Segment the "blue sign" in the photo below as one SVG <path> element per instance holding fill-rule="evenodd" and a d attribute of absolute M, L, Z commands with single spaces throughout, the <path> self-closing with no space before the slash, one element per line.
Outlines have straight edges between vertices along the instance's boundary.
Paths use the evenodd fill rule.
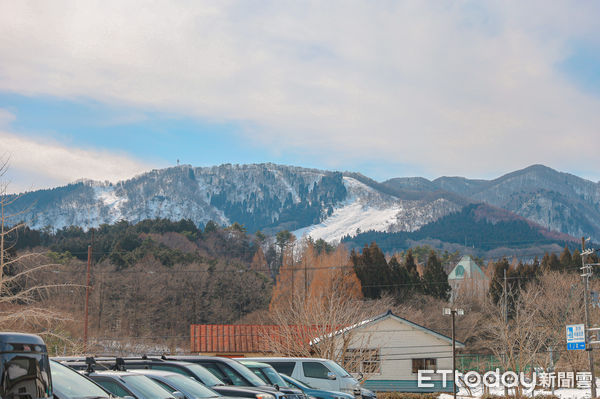
<path fill-rule="evenodd" d="M 578 324 L 574 325 L 566 325 L 567 349 L 570 350 L 585 350 L 586 346 L 585 337 L 585 329 L 584 324 Z"/>
<path fill-rule="evenodd" d="M 570 350 L 585 350 L 586 347 L 585 342 L 578 342 L 576 343 L 567 343 L 567 349 Z"/>

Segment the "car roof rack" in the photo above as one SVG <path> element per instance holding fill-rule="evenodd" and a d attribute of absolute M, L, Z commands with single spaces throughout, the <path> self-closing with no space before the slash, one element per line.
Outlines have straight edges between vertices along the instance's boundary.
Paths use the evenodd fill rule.
<path fill-rule="evenodd" d="M 119 357 L 118 356 L 115 360 L 115 364 L 112 369 L 112 370 L 117 371 L 127 371 L 125 366 L 125 362 L 123 358 Z"/>
<path fill-rule="evenodd" d="M 87 366 L 85 372 L 87 374 L 93 373 L 95 370 L 94 371 L 94 366 L 96 363 L 94 357 L 86 357 L 85 360 L 85 362 Z"/>

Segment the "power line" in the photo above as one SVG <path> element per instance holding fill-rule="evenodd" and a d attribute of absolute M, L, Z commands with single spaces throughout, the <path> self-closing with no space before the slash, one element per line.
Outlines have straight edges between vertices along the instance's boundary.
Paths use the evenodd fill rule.
<path fill-rule="evenodd" d="M 154 271 L 132 270 L 94 271 L 92 274 L 96 276 L 112 276 L 117 277 L 122 274 L 151 275 L 158 275 L 197 274 L 208 274 L 221 273 L 228 274 L 260 272 L 266 272 L 270 273 L 271 269 L 245 268 L 241 268 L 234 270 L 159 270 Z M 446 284 L 449 282 L 441 280 L 439 281 L 434 281 L 391 284 L 368 284 L 360 286 L 367 288 L 383 288 L 406 287 L 417 287 L 427 285 L 437 285 Z M 353 268 L 353 266 L 329 266 L 327 267 L 314 267 L 306 268 L 309 270 L 342 269 Z M 81 270 L 72 271 L 68 270 L 57 270 L 47 269 L 43 272 L 77 274 L 82 274 L 85 272 Z M 530 276 L 513 276 L 505 278 L 508 280 L 531 280 Z M 577 270 L 579 267 L 561 269 L 565 271 Z M 299 269 L 294 271 L 294 273 L 303 271 Z M 283 273 L 292 271 L 287 270 Z"/>

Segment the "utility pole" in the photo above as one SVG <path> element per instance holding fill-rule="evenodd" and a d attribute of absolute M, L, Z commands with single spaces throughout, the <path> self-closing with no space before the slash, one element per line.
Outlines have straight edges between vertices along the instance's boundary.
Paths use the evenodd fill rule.
<path fill-rule="evenodd" d="M 503 269 L 503 276 L 504 277 L 503 284 L 503 306 L 504 326 L 506 330 L 507 338 L 508 336 L 508 327 L 509 329 L 508 320 L 508 307 L 507 286 L 507 282 L 506 269 Z M 503 363 L 506 364 L 506 358 L 508 351 L 508 341 L 504 352 L 502 356 Z M 508 390 L 506 386 L 504 388 L 504 395 L 508 397 Z"/>
<path fill-rule="evenodd" d="M 504 272 L 503 291 L 504 318 L 505 325 L 508 325 L 508 313 L 507 292 L 507 283 L 506 268 L 502 271 Z"/>
<path fill-rule="evenodd" d="M 92 228 L 91 233 L 91 242 L 88 246 L 87 272 L 86 279 L 86 296 L 85 303 L 84 326 L 84 353 L 87 353 L 88 346 L 88 327 L 89 305 L 89 295 L 91 279 L 91 275 L 92 247 L 94 239 L 94 231 Z"/>
<path fill-rule="evenodd" d="M 453 354 L 452 359 L 453 381 L 454 381 L 453 386 L 453 398 L 456 399 L 456 388 L 455 384 L 456 378 L 456 357 L 455 336 L 455 318 L 456 310 L 452 310 L 452 352 Z"/>
<path fill-rule="evenodd" d="M 295 310 L 295 297 L 294 293 L 295 289 L 294 278 L 294 266 L 292 261 L 290 266 L 291 274 L 291 304 L 292 310 Z"/>
<path fill-rule="evenodd" d="M 305 305 L 306 305 L 308 293 L 308 285 L 307 266 L 307 261 L 305 256 L 304 263 L 304 301 Z"/>
<path fill-rule="evenodd" d="M 84 353 L 87 353 L 88 335 L 88 312 L 89 298 L 90 282 L 91 278 L 90 277 L 91 262 L 92 250 L 92 246 L 88 245 L 87 273 L 86 284 L 86 295 L 85 304 L 84 327 Z"/>
<path fill-rule="evenodd" d="M 582 237 L 582 250 L 581 254 L 582 260 L 582 276 L 584 280 L 584 289 L 585 321 L 585 338 L 586 350 L 588 353 L 590 372 L 592 377 L 591 390 L 591 397 L 596 399 L 596 382 L 594 368 L 594 359 L 592 350 L 593 350 L 588 334 L 591 327 L 589 316 L 589 279 L 592 274 L 592 265 L 586 265 L 585 260 L 586 255 L 593 252 L 593 251 L 586 252 L 585 247 L 585 237 Z"/>
<path fill-rule="evenodd" d="M 452 330 L 451 328 L 452 333 L 451 338 L 452 336 L 452 365 L 453 385 L 452 383 L 453 389 L 453 399 L 456 399 L 457 392 L 456 385 L 456 357 L 455 334 L 455 317 L 458 313 L 458 315 L 464 315 L 464 309 L 447 308 L 443 308 L 443 315 L 451 315 L 452 321 Z"/>

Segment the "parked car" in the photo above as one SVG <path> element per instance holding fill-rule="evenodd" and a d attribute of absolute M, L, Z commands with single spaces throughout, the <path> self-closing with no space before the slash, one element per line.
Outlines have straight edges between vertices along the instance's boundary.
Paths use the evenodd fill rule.
<path fill-rule="evenodd" d="M 269 364 L 275 368 L 279 373 L 288 375 L 304 383 L 319 389 L 331 391 L 339 391 L 357 396 L 362 396 L 361 388 L 358 381 L 353 377 L 342 367 L 335 362 L 329 359 L 311 358 L 296 358 L 274 357 L 266 358 L 245 358 L 245 360 L 253 360 Z M 369 397 L 368 392 L 365 392 L 367 397 Z"/>
<path fill-rule="evenodd" d="M 185 399 L 235 399 L 235 397 L 226 397 L 211 389 L 203 385 L 195 379 L 178 373 L 167 371 L 144 369 L 138 369 L 136 370 L 131 370 L 131 372 L 142 374 L 151 379 L 165 389 L 173 393 L 177 391 L 185 395 Z"/>
<path fill-rule="evenodd" d="M 228 358 L 223 357 L 205 356 L 184 355 L 180 356 L 174 356 L 164 357 L 168 360 L 173 359 L 196 363 L 204 367 L 214 374 L 216 377 L 229 384 L 239 386 L 252 387 L 274 395 L 279 399 L 303 399 L 304 396 L 300 390 L 293 389 L 286 387 L 280 387 L 276 388 L 270 385 L 258 377 L 250 370 L 238 361 Z"/>
<path fill-rule="evenodd" d="M 240 359 L 239 362 L 241 363 L 253 372 L 266 383 L 270 385 L 279 387 L 290 388 L 290 387 L 281 377 L 273 367 L 268 364 L 259 362 Z"/>
<path fill-rule="evenodd" d="M 52 398 L 53 394 L 50 368 L 46 345 L 38 335 L 2 332 L 0 336 L 0 368 L 2 377 L 0 383 L 0 398 Z"/>
<path fill-rule="evenodd" d="M 303 391 L 307 395 L 319 399 L 355 399 L 354 395 L 342 392 L 336 391 L 330 391 L 318 389 L 312 387 L 293 378 L 284 374 L 280 374 L 281 378 L 288 384 L 297 388 Z"/>
<path fill-rule="evenodd" d="M 87 398 L 108 399 L 112 398 L 110 393 L 90 379 L 73 369 L 51 359 L 50 364 L 50 368 L 52 376 L 54 397 L 58 399 L 76 399 Z"/>
<path fill-rule="evenodd" d="M 127 370 L 142 369 L 149 369 L 175 372 L 193 378 L 204 385 L 216 391 L 222 395 L 258 399 L 281 399 L 279 395 L 266 392 L 264 390 L 251 387 L 231 386 L 227 385 L 208 370 L 202 366 L 194 363 L 156 358 L 149 358 L 145 356 L 137 358 L 123 358 L 124 366 Z M 83 370 L 87 367 L 84 361 L 86 358 L 76 357 L 63 358 L 60 360 L 71 366 L 80 370 Z M 96 359 L 97 367 L 115 368 L 117 358 L 111 357 L 100 357 Z"/>
<path fill-rule="evenodd" d="M 116 396 L 123 397 L 129 397 L 137 399 L 184 399 L 184 395 L 180 393 L 173 394 L 163 388 L 154 381 L 143 375 L 125 371 L 96 371 L 87 373 L 88 377 Z"/>

